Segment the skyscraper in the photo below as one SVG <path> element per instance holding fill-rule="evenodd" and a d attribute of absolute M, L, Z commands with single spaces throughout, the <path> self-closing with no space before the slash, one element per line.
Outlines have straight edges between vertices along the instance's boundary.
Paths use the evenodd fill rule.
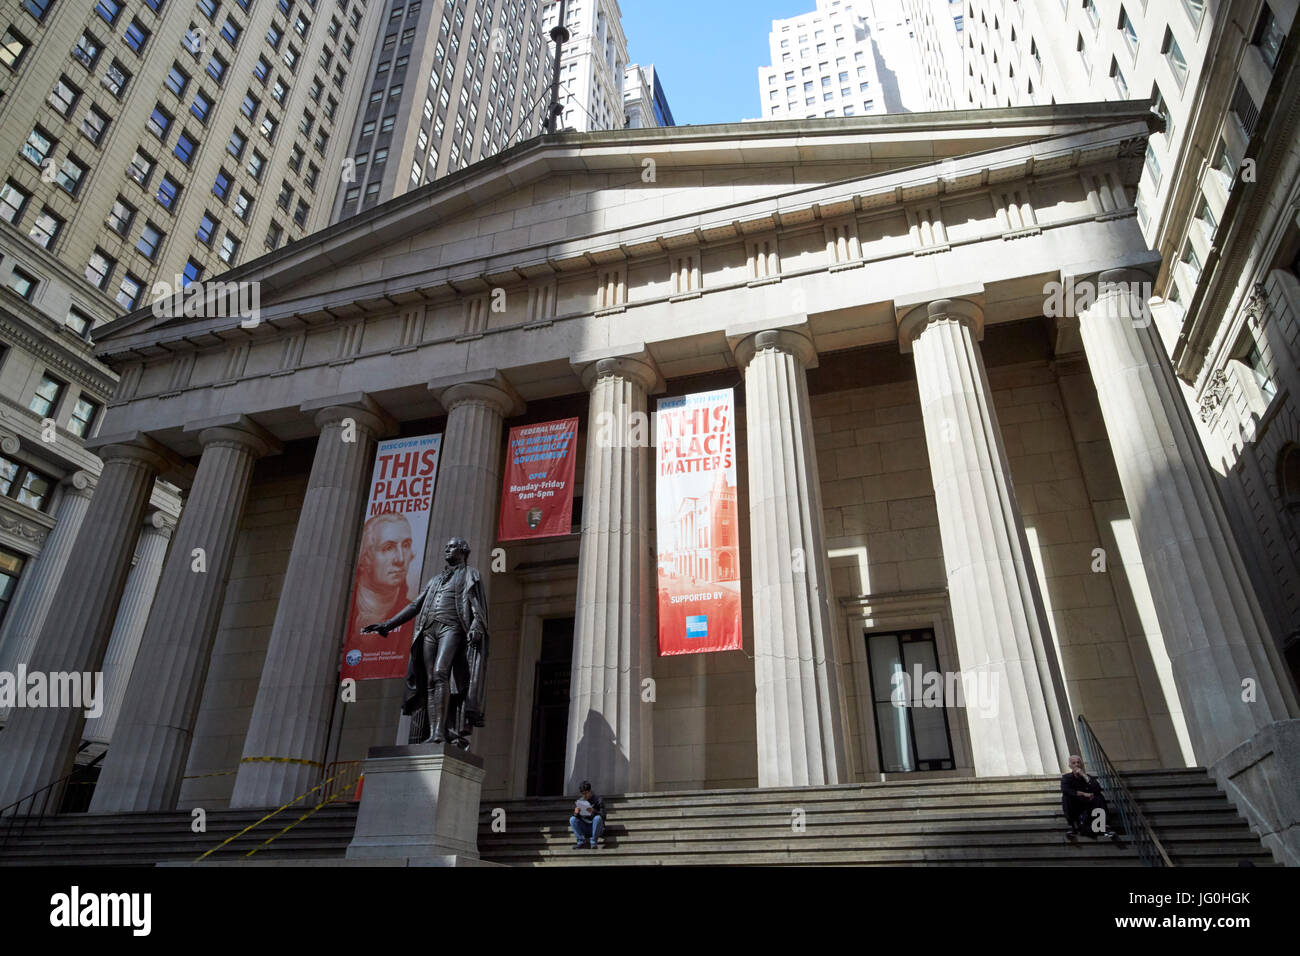
<path fill-rule="evenodd" d="M 93 5 L 55 0 L 5 3 L 0 44 L 0 133 L 4 202 L 10 222 L 124 311 L 148 302 L 155 282 L 188 283 L 262 254 L 328 223 L 335 175 L 348 144 L 335 127 L 354 116 L 361 89 L 356 61 L 384 12 L 380 3 L 343 0 L 202 0 L 196 6 L 171 0 L 97 0 Z"/>
<path fill-rule="evenodd" d="M 835 117 L 922 110 L 927 108 L 926 87 L 912 41 L 911 29 L 899 0 L 817 0 L 817 10 L 774 22 L 769 39 L 772 65 L 760 67 L 758 78 L 764 119 Z"/>
<path fill-rule="evenodd" d="M 625 69 L 624 92 L 625 127 L 630 128 L 661 127 L 676 125 L 653 63 L 643 67 L 636 64 L 629 64 Z"/>
<path fill-rule="evenodd" d="M 363 87 L 367 92 L 355 115 L 349 135 L 350 148 L 334 198 L 335 220 L 347 217 L 499 151 L 541 131 L 552 62 L 539 21 L 539 0 L 397 0 L 374 34 Z"/>
<path fill-rule="evenodd" d="M 628 59 L 627 44 L 621 22 L 621 12 L 617 0 L 566 0 L 565 21 L 570 37 L 563 50 L 560 78 L 560 101 L 564 108 L 559 127 L 585 131 L 622 128 L 624 124 L 624 76 Z M 547 35 L 558 22 L 560 7 L 558 0 L 545 4 L 543 11 L 543 28 Z"/>
<path fill-rule="evenodd" d="M 1145 145 L 1143 173 L 1132 200 L 1143 235 L 1162 261 L 1149 290 L 1156 331 L 1195 413 L 1201 443 L 1219 473 L 1228 510 L 1252 576 L 1277 583 L 1261 592 L 1261 611 L 1296 674 L 1300 671 L 1300 436 L 1293 423 L 1300 417 L 1300 230 L 1294 215 L 1300 172 L 1296 154 L 1297 0 L 1245 0 L 1216 4 L 1198 0 L 1156 3 L 1114 0 L 968 0 L 962 6 L 961 57 L 951 47 L 942 0 L 908 0 L 920 49 L 945 49 L 940 59 L 960 64 L 965 107 L 1008 107 L 1102 100 L 1147 100 L 1164 125 Z M 1110 183 L 1093 179 L 1082 184 L 1098 216 L 1114 215 L 1131 201 Z M 932 95 L 939 99 L 948 91 L 941 78 L 931 72 Z"/>

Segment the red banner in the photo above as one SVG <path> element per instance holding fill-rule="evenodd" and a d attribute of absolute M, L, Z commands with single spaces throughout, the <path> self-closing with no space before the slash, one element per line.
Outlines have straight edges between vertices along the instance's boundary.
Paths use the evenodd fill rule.
<path fill-rule="evenodd" d="M 735 447 L 733 426 L 734 390 L 725 389 L 659 400 L 656 414 L 657 474 L 658 600 L 659 654 L 672 655 L 740 649 L 742 644 Z"/>
<path fill-rule="evenodd" d="M 579 419 L 571 418 L 539 424 L 513 427 L 509 434 L 506 469 L 501 500 L 498 540 L 503 541 L 566 535 L 571 534 L 576 448 Z"/>
<path fill-rule="evenodd" d="M 360 633 L 363 627 L 392 618 L 418 596 L 433 493 L 438 468 L 441 434 L 384 441 L 378 445 L 357 560 L 346 634 L 341 678 L 361 680 L 405 677 L 414 622 L 410 621 L 385 636 Z"/>

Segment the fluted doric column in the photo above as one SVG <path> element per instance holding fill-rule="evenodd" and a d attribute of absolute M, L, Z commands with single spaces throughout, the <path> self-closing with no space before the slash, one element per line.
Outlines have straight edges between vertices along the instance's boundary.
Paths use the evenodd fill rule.
<path fill-rule="evenodd" d="M 444 548 L 450 537 L 465 537 L 472 549 L 471 563 L 480 571 L 486 595 L 491 587 L 490 554 L 496 540 L 500 486 L 503 419 L 521 414 L 526 406 L 508 382 L 497 373 L 489 372 L 438 380 L 429 386 L 448 413 L 441 449 L 438 479 L 430 517 L 422 574 L 425 581 L 445 568 Z"/>
<path fill-rule="evenodd" d="M 913 351 L 940 530 L 958 659 L 964 673 L 988 677 L 963 686 L 985 687 L 998 696 L 996 709 L 966 708 L 977 776 L 1055 773 L 1066 761 L 1074 739 L 1063 683 L 1020 512 L 979 346 L 983 328 L 983 310 L 967 300 L 939 300 L 916 307 L 901 318 L 899 332 L 903 351 Z"/>
<path fill-rule="evenodd" d="M 306 792 L 321 779 L 334 693 L 338 692 L 338 668 L 361 522 L 378 438 L 394 427 L 388 416 L 369 397 L 358 394 L 328 402 L 311 402 L 301 408 L 314 414 L 320 435 L 282 589 L 253 712 L 231 802 L 232 807 L 279 806 Z"/>
<path fill-rule="evenodd" d="M 154 599 L 168 545 L 175 527 L 175 520 L 162 512 L 154 511 L 144 523 L 103 663 L 104 687 L 103 711 L 99 717 L 88 719 L 83 732 L 85 739 L 106 743 L 110 742 L 119 717 L 136 657 Z"/>
<path fill-rule="evenodd" d="M 820 489 L 805 371 L 817 352 L 806 333 L 793 329 L 773 329 L 746 336 L 735 345 L 736 360 L 744 375 L 748 469 L 759 787 L 824 785 L 844 782 L 846 758 L 831 599 L 831 590 Z"/>
<path fill-rule="evenodd" d="M 53 601 L 59 581 L 67 565 L 83 521 L 89 509 L 94 487 L 94 477 L 85 471 L 76 471 L 63 480 L 61 494 L 55 512 L 56 524 L 45 540 L 38 555 L 28 563 L 0 632 L 0 673 L 15 673 L 18 665 L 29 661 L 38 636 Z M 7 721 L 9 714 L 8 708 L 0 708 L 0 722 Z"/>
<path fill-rule="evenodd" d="M 1120 479 L 1197 760 L 1207 766 L 1272 723 L 1298 715 L 1295 698 L 1245 568 L 1189 412 L 1141 296 L 1151 278 L 1140 271 L 1118 270 L 1100 274 L 1097 301 L 1080 316 L 1080 330 Z"/>
<path fill-rule="evenodd" d="M 609 793 L 643 792 L 653 787 L 652 706 L 641 699 L 641 681 L 651 675 L 656 640 L 655 565 L 650 532 L 650 494 L 654 475 L 648 443 L 647 393 L 663 382 L 648 353 L 633 356 L 605 357 L 578 366 L 590 394 L 575 628 L 565 769 L 568 793 L 585 779 Z"/>
<path fill-rule="evenodd" d="M 154 481 L 171 459 L 163 447 L 142 434 L 127 442 L 107 445 L 97 452 L 105 464 L 29 664 L 28 671 L 86 673 L 98 671 L 103 660 Z M 69 774 L 85 720 L 83 708 L 16 708 L 0 739 L 0 807 L 23 797 Z"/>
<path fill-rule="evenodd" d="M 255 462 L 261 456 L 280 451 L 278 442 L 249 419 L 200 429 L 202 452 L 196 478 L 182 512 L 173 547 L 162 571 L 157 595 L 148 618 L 113 743 L 92 800 L 91 812 L 173 809 L 180 790 L 194 725 L 201 700 L 239 527 Z"/>

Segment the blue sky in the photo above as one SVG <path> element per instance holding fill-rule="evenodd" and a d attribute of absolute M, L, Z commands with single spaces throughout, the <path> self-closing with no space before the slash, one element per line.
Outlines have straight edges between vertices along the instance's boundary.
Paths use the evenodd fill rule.
<path fill-rule="evenodd" d="M 620 0 L 623 27 L 628 41 L 630 62 L 655 64 L 677 125 L 731 122 L 762 117 L 757 78 L 759 67 L 769 64 L 768 37 L 773 19 L 791 17 L 816 8 L 815 0 Z"/>

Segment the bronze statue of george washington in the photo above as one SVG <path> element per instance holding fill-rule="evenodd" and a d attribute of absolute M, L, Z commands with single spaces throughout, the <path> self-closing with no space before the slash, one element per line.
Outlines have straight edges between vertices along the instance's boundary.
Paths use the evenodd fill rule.
<path fill-rule="evenodd" d="M 446 568 L 428 582 L 416 599 L 389 620 L 367 626 L 361 632 L 385 635 L 414 617 L 417 621 L 413 632 L 402 712 L 413 716 L 411 740 L 427 743 L 450 742 L 468 750 L 471 728 L 484 726 L 488 641 L 486 603 L 480 573 L 466 563 L 471 549 L 463 538 L 451 538 L 445 546 Z"/>

